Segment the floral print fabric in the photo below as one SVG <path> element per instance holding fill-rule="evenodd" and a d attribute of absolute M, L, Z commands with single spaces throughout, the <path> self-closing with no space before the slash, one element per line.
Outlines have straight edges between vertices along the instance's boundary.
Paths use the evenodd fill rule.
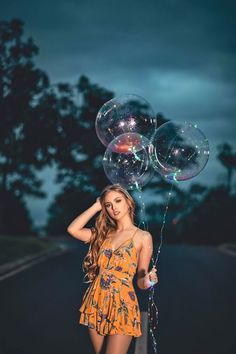
<path fill-rule="evenodd" d="M 81 314 L 79 323 L 95 329 L 99 334 L 104 335 L 120 334 L 138 337 L 142 335 L 141 330 L 139 304 L 134 290 L 132 281 L 137 267 L 137 252 L 133 242 L 133 237 L 113 251 L 109 238 L 105 240 L 100 248 L 98 261 L 99 273 L 85 292 L 80 309 Z"/>

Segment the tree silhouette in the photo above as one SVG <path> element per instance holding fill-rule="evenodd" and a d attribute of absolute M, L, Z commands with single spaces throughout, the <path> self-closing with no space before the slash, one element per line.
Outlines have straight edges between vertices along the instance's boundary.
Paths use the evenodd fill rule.
<path fill-rule="evenodd" d="M 227 171 L 227 183 L 226 185 L 229 192 L 230 192 L 231 188 L 232 179 L 233 173 L 236 168 L 236 153 L 232 151 L 232 147 L 227 143 L 225 143 L 218 146 L 219 155 L 218 153 L 217 157 L 226 169 Z"/>
<path fill-rule="evenodd" d="M 46 229 L 51 235 L 62 234 L 66 233 L 66 227 L 71 220 L 90 205 L 105 186 L 110 183 L 107 179 L 103 171 L 102 160 L 104 154 L 105 148 L 99 140 L 95 131 L 95 120 L 97 113 L 103 104 L 113 97 L 113 93 L 91 83 L 87 77 L 81 76 L 74 88 L 74 92 L 73 101 L 76 102 L 76 97 L 79 96 L 77 100 L 82 104 L 76 107 L 77 113 L 74 118 L 74 121 L 68 122 L 66 129 L 65 138 L 69 141 L 67 150 L 58 149 L 57 160 L 57 165 L 58 169 L 56 182 L 61 183 L 61 191 L 56 197 L 49 209 L 49 217 Z"/>
<path fill-rule="evenodd" d="M 224 242 L 235 242 L 235 232 L 236 222 L 234 217 L 236 205 L 236 200 L 235 196 L 231 196 L 225 186 L 219 186 L 203 192 L 202 200 L 194 204 L 191 212 L 184 214 L 182 218 L 180 219 L 177 231 L 178 235 L 184 242 L 196 244 L 202 244 L 217 245 Z"/>
<path fill-rule="evenodd" d="M 49 79 L 45 72 L 35 67 L 33 60 L 38 51 L 38 47 L 34 43 L 32 38 L 24 39 L 23 22 L 17 19 L 9 22 L 4 21 L 0 22 L 0 204 L 0 233 L 8 233 L 7 214 L 6 205 L 15 198 L 19 202 L 13 203 L 24 209 L 24 221 L 30 222 L 22 199 L 27 195 L 32 195 L 43 198 L 45 195 L 41 188 L 42 182 L 37 175 L 37 170 L 42 169 L 45 165 L 50 164 L 58 159 L 58 150 L 66 151 L 68 144 L 64 136 L 67 123 L 75 120 L 71 116 L 73 112 L 74 104 L 70 99 L 70 94 L 66 85 L 50 86 Z M 20 213 L 15 213 L 12 217 L 15 227 L 14 233 L 20 233 L 22 221 L 19 217 Z M 73 130 L 69 133 L 73 135 Z"/>
<path fill-rule="evenodd" d="M 39 140 L 32 140 L 37 131 L 37 124 L 40 119 L 35 114 L 38 107 L 38 101 L 40 96 L 48 86 L 49 82 L 46 74 L 34 66 L 32 59 L 37 53 L 38 49 L 30 38 L 24 42 L 22 38 L 23 34 L 23 23 L 19 20 L 12 20 L 10 23 L 6 22 L 0 22 L 0 36 L 1 40 L 0 53 L 0 158 L 1 186 L 2 190 L 10 190 L 19 196 L 25 193 L 39 195 L 39 191 L 40 183 L 34 172 L 34 168 L 38 167 L 42 167 L 43 163 L 40 153 Z"/>

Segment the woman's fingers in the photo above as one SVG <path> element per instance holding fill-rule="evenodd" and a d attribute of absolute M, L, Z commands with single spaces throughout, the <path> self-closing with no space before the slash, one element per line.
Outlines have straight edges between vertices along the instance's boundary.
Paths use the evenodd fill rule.
<path fill-rule="evenodd" d="M 157 270 L 154 266 L 150 272 L 151 273 L 157 273 Z"/>
<path fill-rule="evenodd" d="M 157 270 L 154 266 L 151 271 L 149 273 L 149 277 L 150 281 L 152 281 L 156 283 L 158 282 L 158 277 L 156 273 L 157 273 Z"/>

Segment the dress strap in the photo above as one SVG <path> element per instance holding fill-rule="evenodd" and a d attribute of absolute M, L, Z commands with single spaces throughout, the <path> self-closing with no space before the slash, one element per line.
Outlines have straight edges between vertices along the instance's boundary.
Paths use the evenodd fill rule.
<path fill-rule="evenodd" d="M 133 234 L 131 238 L 131 241 L 133 239 L 135 235 L 138 230 L 138 229 L 137 227 Z"/>

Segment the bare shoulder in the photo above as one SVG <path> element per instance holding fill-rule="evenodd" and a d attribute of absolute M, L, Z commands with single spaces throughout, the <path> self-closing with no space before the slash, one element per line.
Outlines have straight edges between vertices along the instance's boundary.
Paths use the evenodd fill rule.
<path fill-rule="evenodd" d="M 135 235 L 135 243 L 138 250 L 140 251 L 143 247 L 152 245 L 153 241 L 152 240 L 152 234 L 151 236 L 150 232 L 142 230 L 143 229 L 138 229 L 138 230 Z"/>
<path fill-rule="evenodd" d="M 152 234 L 151 236 L 150 232 L 140 229 L 138 229 L 136 234 L 139 239 L 147 241 L 150 240 L 152 240 Z"/>

